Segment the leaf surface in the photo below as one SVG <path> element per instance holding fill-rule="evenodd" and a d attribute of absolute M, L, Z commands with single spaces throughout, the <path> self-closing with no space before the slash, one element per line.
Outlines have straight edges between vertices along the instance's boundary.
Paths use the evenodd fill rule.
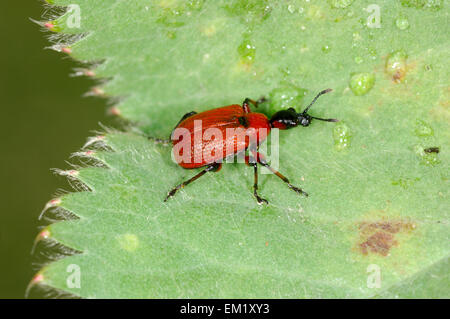
<path fill-rule="evenodd" d="M 50 238 L 83 252 L 49 264 L 40 273 L 44 284 L 84 297 L 162 297 L 261 297 L 329 297 L 449 297 L 448 258 L 448 161 L 449 157 L 448 64 L 448 3 L 437 1 L 378 1 L 381 28 L 371 28 L 377 20 L 366 20 L 375 12 L 370 1 L 147 1 L 94 1 L 70 0 L 80 5 L 82 15 L 81 29 L 67 28 L 70 12 L 53 23 L 61 33 L 87 34 L 84 38 L 71 45 L 71 56 L 82 61 L 103 61 L 94 71 L 98 77 L 111 79 L 100 89 L 108 96 L 121 98 L 115 109 L 139 129 L 133 133 L 107 133 L 104 141 L 113 151 L 97 151 L 94 155 L 109 168 L 90 167 L 81 169 L 76 177 L 92 191 L 64 195 L 59 206 L 81 218 L 49 225 Z M 162 201 L 168 190 L 197 172 L 182 169 L 170 160 L 170 148 L 156 145 L 136 132 L 165 138 L 184 113 L 240 102 L 246 97 L 257 98 L 264 95 L 271 99 L 261 110 L 269 116 L 276 110 L 293 106 L 300 111 L 318 91 L 330 87 L 335 91 L 321 97 L 310 113 L 319 117 L 336 117 L 342 121 L 336 124 L 316 121 L 308 128 L 297 128 L 279 133 L 279 170 L 311 195 L 307 198 L 300 197 L 273 175 L 260 175 L 260 193 L 271 202 L 267 207 L 258 206 L 252 195 L 253 170 L 242 164 L 228 164 L 219 173 L 209 173 L 183 190 L 167 203 Z M 81 288 L 68 288 L 66 268 L 71 264 L 79 265 L 81 272 Z M 439 147 L 440 153 L 426 151 L 431 147 Z M 68 5 L 69 1 L 58 1 L 56 5 Z M 267 152 L 274 143 L 273 139 L 268 142 Z"/>

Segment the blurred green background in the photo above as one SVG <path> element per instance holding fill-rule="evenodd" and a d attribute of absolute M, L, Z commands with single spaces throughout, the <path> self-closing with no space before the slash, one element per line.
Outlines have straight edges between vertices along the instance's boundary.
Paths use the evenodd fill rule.
<path fill-rule="evenodd" d="M 38 221 L 38 217 L 45 204 L 59 188 L 71 190 L 65 179 L 52 173 L 49 168 L 59 168 L 66 169 L 70 167 L 66 162 L 71 154 L 82 146 L 93 131 L 100 129 L 99 122 L 111 126 L 114 120 L 106 114 L 106 100 L 82 96 L 96 83 L 85 77 L 70 77 L 77 64 L 69 58 L 45 47 L 49 46 L 48 36 L 50 32 L 42 32 L 42 28 L 29 20 L 29 18 L 39 20 L 44 12 L 43 1 L 33 0 L 5 2 L 0 14 L 3 25 L 1 31 L 2 47 L 0 51 L 1 74 L 0 79 L 0 100 L 2 112 L 1 139 L 1 160 L 0 267 L 0 298 L 23 298 L 28 283 L 37 269 L 36 265 L 32 265 L 38 258 L 31 255 L 32 244 L 38 232 L 38 226 L 46 224 Z"/>

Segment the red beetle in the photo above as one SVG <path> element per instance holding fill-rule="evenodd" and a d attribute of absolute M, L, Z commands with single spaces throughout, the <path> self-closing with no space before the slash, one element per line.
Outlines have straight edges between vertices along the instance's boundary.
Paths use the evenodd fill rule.
<path fill-rule="evenodd" d="M 254 177 L 253 194 L 259 204 L 269 203 L 258 195 L 258 186 L 257 163 L 263 165 L 284 181 L 293 190 L 300 194 L 309 195 L 301 189 L 292 185 L 287 178 L 267 164 L 263 156 L 258 153 L 258 147 L 267 137 L 271 129 L 275 128 L 283 130 L 298 126 L 309 126 L 312 119 L 337 123 L 337 119 L 324 119 L 311 116 L 306 113 L 309 109 L 321 95 L 333 91 L 329 89 L 320 92 L 306 108 L 303 112 L 297 113 L 294 108 L 278 111 L 269 120 L 264 114 L 251 111 L 249 106 L 251 102 L 255 107 L 265 101 L 264 97 L 257 101 L 246 98 L 241 106 L 236 104 L 205 111 L 201 113 L 191 112 L 184 115 L 174 129 L 171 135 L 174 159 L 182 167 L 188 169 L 203 167 L 206 168 L 190 179 L 179 184 L 169 192 L 164 201 L 166 201 L 180 189 L 194 181 L 208 172 L 216 172 L 220 170 L 224 159 L 235 156 L 249 149 L 250 156 L 244 156 L 247 164 L 254 167 Z M 204 138 L 210 130 L 220 134 L 212 134 L 216 138 Z M 231 134 L 227 134 L 231 129 L 235 130 Z M 251 144 L 251 136 L 255 138 Z M 203 154 L 209 154 L 206 158 Z"/>

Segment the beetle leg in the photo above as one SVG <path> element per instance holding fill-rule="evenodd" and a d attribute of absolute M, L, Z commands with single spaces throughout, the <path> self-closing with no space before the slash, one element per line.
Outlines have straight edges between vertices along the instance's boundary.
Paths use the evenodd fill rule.
<path fill-rule="evenodd" d="M 170 191 L 169 190 L 168 194 L 164 200 L 165 203 L 170 197 L 174 196 L 177 191 L 182 188 L 196 180 L 208 172 L 216 172 L 220 170 L 222 166 L 222 163 L 213 163 L 208 166 L 203 170 L 193 177 L 188 180 L 183 182 L 175 187 Z"/>
<path fill-rule="evenodd" d="M 268 201 L 265 199 L 259 196 L 258 191 L 258 178 L 257 163 L 252 157 L 252 160 L 251 161 L 249 156 L 246 156 L 245 159 L 247 165 L 252 166 L 253 166 L 254 170 L 254 178 L 253 193 L 259 205 L 260 204 L 268 204 Z"/>
<path fill-rule="evenodd" d="M 268 100 L 264 97 L 262 97 L 256 101 L 249 98 L 247 98 L 243 101 L 242 106 L 245 114 L 246 113 L 251 113 L 250 106 L 249 108 L 249 103 L 253 104 L 256 107 L 260 106 L 258 105 L 266 101 Z"/>
<path fill-rule="evenodd" d="M 147 137 L 149 141 L 150 140 L 154 142 L 156 143 L 154 144 L 160 144 L 167 145 L 172 141 L 169 139 L 164 139 L 152 137 Z"/>
<path fill-rule="evenodd" d="M 257 162 L 267 168 L 273 173 L 286 183 L 290 189 L 294 190 L 297 193 L 303 195 L 307 197 L 308 195 L 307 193 L 300 188 L 297 187 L 291 184 L 289 180 L 282 174 L 273 168 L 267 163 L 262 155 L 258 152 L 253 152 L 253 155 L 257 157 Z"/>

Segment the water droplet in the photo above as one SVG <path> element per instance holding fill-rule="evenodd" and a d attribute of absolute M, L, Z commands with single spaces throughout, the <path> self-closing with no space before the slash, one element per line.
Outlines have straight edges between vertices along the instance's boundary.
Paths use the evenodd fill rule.
<path fill-rule="evenodd" d="M 203 56 L 203 60 L 202 58 L 203 63 L 206 63 L 210 58 L 210 54 L 209 53 L 205 53 Z"/>
<path fill-rule="evenodd" d="M 359 56 L 358 56 L 354 58 L 355 63 L 357 64 L 361 64 L 363 62 L 363 58 Z"/>
<path fill-rule="evenodd" d="M 295 6 L 291 4 L 289 5 L 288 6 L 288 10 L 290 13 L 294 13 L 296 10 Z"/>
<path fill-rule="evenodd" d="M 176 37 L 176 33 L 173 31 L 168 31 L 167 33 L 167 37 L 170 39 L 175 39 Z"/>
<path fill-rule="evenodd" d="M 250 64 L 254 61 L 255 56 L 256 52 L 256 48 L 251 42 L 248 34 L 245 34 L 243 40 L 237 49 L 243 63 Z"/>
<path fill-rule="evenodd" d="M 287 84 L 280 87 L 274 89 L 270 92 L 268 96 L 270 103 L 268 103 L 267 114 L 273 114 L 279 110 L 286 109 L 292 107 L 298 109 L 302 104 L 302 100 L 308 90 L 289 84 Z"/>
<path fill-rule="evenodd" d="M 350 140 L 351 136 L 350 131 L 348 127 L 343 121 L 337 123 L 333 129 L 333 137 L 335 148 L 336 150 L 341 151 L 349 147 Z"/>
<path fill-rule="evenodd" d="M 395 22 L 398 29 L 403 30 L 407 30 L 405 29 L 409 28 L 409 20 L 405 17 L 398 17 Z"/>
<path fill-rule="evenodd" d="M 358 32 L 354 32 L 352 35 L 352 47 L 355 47 L 359 45 L 359 44 L 362 40 L 363 39 L 360 33 Z"/>
<path fill-rule="evenodd" d="M 392 80 L 397 83 L 403 82 L 406 74 L 407 68 L 406 60 L 408 55 L 402 50 L 398 50 L 391 53 L 387 58 L 385 66 L 385 72 L 392 77 Z"/>
<path fill-rule="evenodd" d="M 332 7 L 337 8 L 345 8 L 351 5 L 354 0 L 329 0 L 329 4 L 330 3 Z"/>
<path fill-rule="evenodd" d="M 413 7 L 419 9 L 424 9 L 439 10 L 443 7 L 442 6 L 443 1 L 439 0 L 400 0 L 402 6 L 409 7 Z"/>
<path fill-rule="evenodd" d="M 359 32 L 355 32 L 352 34 L 353 40 L 354 41 L 358 41 L 362 40 L 362 37 L 360 33 Z"/>
<path fill-rule="evenodd" d="M 246 24 L 251 26 L 255 25 L 268 18 L 271 14 L 272 8 L 269 4 L 269 0 L 249 0 L 245 1 L 237 0 L 230 0 L 225 7 L 229 14 L 240 17 Z"/>
<path fill-rule="evenodd" d="M 203 0 L 191 0 L 183 2 L 177 1 L 161 1 L 156 4 L 155 9 L 157 16 L 156 22 L 168 28 L 178 28 L 186 24 L 188 18 L 192 16 L 193 12 L 201 10 L 205 1 Z M 169 33 L 167 37 L 171 38 Z"/>
<path fill-rule="evenodd" d="M 415 130 L 415 134 L 420 137 L 422 137 L 433 136 L 434 134 L 433 128 L 428 124 L 422 120 L 417 120 L 416 123 Z"/>
<path fill-rule="evenodd" d="M 187 1 L 186 7 L 192 10 L 201 10 L 203 6 L 205 1 L 203 0 L 191 0 Z"/>
<path fill-rule="evenodd" d="M 366 94 L 373 87 L 375 82 L 375 78 L 374 74 L 370 73 L 359 73 L 353 75 L 350 80 L 350 84 L 349 85 L 352 91 L 355 95 L 360 96 Z"/>
<path fill-rule="evenodd" d="M 370 53 L 371 59 L 375 60 L 377 57 L 377 53 L 376 49 L 372 48 L 367 48 L 369 55 Z"/>
<path fill-rule="evenodd" d="M 326 45 L 322 47 L 322 52 L 324 52 L 326 54 L 330 52 L 331 50 L 330 46 Z"/>
<path fill-rule="evenodd" d="M 415 183 L 415 182 L 420 181 L 420 178 L 401 178 L 397 180 L 391 180 L 391 184 L 395 186 L 399 186 L 403 188 L 403 189 L 407 189 Z"/>
<path fill-rule="evenodd" d="M 317 20 L 324 18 L 324 14 L 321 7 L 315 5 L 311 5 L 307 13 L 308 17 L 312 19 Z"/>
<path fill-rule="evenodd" d="M 157 19 L 156 22 L 166 27 L 177 28 L 182 26 L 185 25 L 185 22 L 181 20 L 183 11 L 171 8 L 160 8 L 159 14 Z"/>
<path fill-rule="evenodd" d="M 287 78 L 291 73 L 290 69 L 287 67 L 283 67 L 285 68 L 280 68 L 280 72 L 282 73 L 284 78 Z"/>

